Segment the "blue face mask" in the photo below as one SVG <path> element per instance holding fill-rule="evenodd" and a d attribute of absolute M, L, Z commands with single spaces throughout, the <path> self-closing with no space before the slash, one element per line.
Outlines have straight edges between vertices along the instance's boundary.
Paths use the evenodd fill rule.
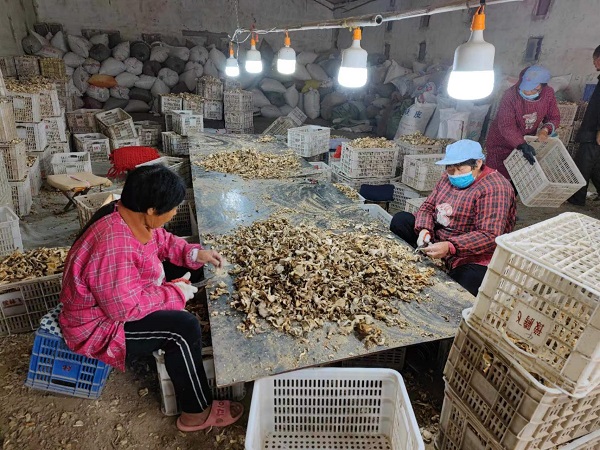
<path fill-rule="evenodd" d="M 519 90 L 519 93 L 522 98 L 529 101 L 534 101 L 538 99 L 540 95 L 539 93 L 536 93 L 532 95 L 527 95 L 521 90 Z"/>
<path fill-rule="evenodd" d="M 475 180 L 472 172 L 458 175 L 448 175 L 449 180 L 452 185 L 460 189 L 463 189 L 471 185 Z"/>

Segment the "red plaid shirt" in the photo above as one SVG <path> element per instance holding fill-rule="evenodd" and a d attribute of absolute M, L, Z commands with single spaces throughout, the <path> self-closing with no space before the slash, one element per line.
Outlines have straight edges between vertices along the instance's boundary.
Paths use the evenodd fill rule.
<path fill-rule="evenodd" d="M 486 166 L 473 184 L 466 189 L 458 189 L 450 184 L 448 176 L 444 174 L 432 192 L 420 208 L 416 215 L 415 230 L 418 234 L 422 229 L 433 230 L 432 240 L 436 242 L 449 241 L 454 247 L 453 253 L 445 258 L 447 265 L 451 268 L 466 264 L 488 265 L 496 247 L 495 237 L 513 231 L 516 219 L 516 204 L 514 190 L 508 181 L 497 171 Z"/>
<path fill-rule="evenodd" d="M 97 221 L 71 248 L 66 261 L 60 298 L 63 308 L 59 321 L 64 338 L 69 348 L 80 354 L 97 359 L 124 371 L 126 353 L 124 323 L 141 319 L 151 313 L 160 310 L 182 310 L 185 305 L 185 297 L 179 288 L 172 283 L 164 283 L 162 261 L 168 258 L 173 264 L 194 269 L 200 268 L 203 264 L 191 260 L 191 251 L 202 246 L 192 245 L 160 228 L 153 230 L 151 239 L 145 246 L 137 240 L 118 212 L 114 212 Z"/>

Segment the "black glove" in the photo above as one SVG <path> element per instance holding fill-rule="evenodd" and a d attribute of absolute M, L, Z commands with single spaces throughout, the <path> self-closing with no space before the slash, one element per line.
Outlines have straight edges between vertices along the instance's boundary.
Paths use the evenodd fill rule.
<path fill-rule="evenodd" d="M 530 145 L 526 143 L 522 143 L 524 144 L 520 144 L 517 148 L 522 151 L 523 155 L 528 162 L 532 165 L 536 164 L 535 163 L 535 158 L 536 152 L 534 148 Z"/>

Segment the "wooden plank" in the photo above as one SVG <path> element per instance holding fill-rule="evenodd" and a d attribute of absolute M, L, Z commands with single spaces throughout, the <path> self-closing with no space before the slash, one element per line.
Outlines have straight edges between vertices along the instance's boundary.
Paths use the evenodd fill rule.
<path fill-rule="evenodd" d="M 473 297 L 441 271 L 436 270 L 434 285 L 424 290 L 420 301 L 411 303 L 397 302 L 400 317 L 409 325 L 404 328 L 390 327 L 378 322 L 386 338 L 386 345 L 367 349 L 356 336 L 328 335 L 330 331 L 335 332 L 337 325 L 329 324 L 319 330 L 314 330 L 304 341 L 273 330 L 248 338 L 236 329 L 245 315 L 230 308 L 228 299 L 223 297 L 216 301 L 209 300 L 209 309 L 217 385 L 222 386 L 242 381 L 248 381 L 279 373 L 332 362 L 423 342 L 453 337 L 461 317 L 461 310 L 473 305 Z M 217 234 L 230 233 L 240 227 L 265 218 L 281 208 L 291 208 L 296 212 L 289 217 L 292 222 L 297 223 L 308 218 L 319 227 L 328 228 L 330 221 L 336 218 L 353 218 L 362 215 L 359 204 L 350 200 L 329 183 L 310 184 L 301 179 L 273 180 L 244 180 L 240 177 L 205 171 L 193 163 L 192 167 L 198 224 L 201 239 L 206 233 Z M 203 145 L 190 152 L 191 161 L 197 161 L 202 152 L 210 152 L 214 149 L 229 151 L 250 146 L 263 150 L 277 152 L 287 148 L 280 143 L 262 144 L 250 141 L 251 137 L 202 136 Z M 232 279 L 227 275 L 220 279 L 232 290 Z M 363 215 L 365 223 L 372 219 Z"/>

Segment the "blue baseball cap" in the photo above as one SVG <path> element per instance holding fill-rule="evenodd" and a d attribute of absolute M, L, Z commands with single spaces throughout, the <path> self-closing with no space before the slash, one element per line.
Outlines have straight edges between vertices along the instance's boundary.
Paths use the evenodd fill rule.
<path fill-rule="evenodd" d="M 446 151 L 445 158 L 434 163 L 438 165 L 452 165 L 462 163 L 470 159 L 481 160 L 485 159 L 485 155 L 483 154 L 481 145 L 477 142 L 472 140 L 464 139 L 451 144 L 446 147 Z"/>
<path fill-rule="evenodd" d="M 519 89 L 525 91 L 530 91 L 536 88 L 539 84 L 546 83 L 550 82 L 551 76 L 550 71 L 543 66 L 535 65 L 528 68 L 523 75 L 522 81 L 519 86 Z"/>

